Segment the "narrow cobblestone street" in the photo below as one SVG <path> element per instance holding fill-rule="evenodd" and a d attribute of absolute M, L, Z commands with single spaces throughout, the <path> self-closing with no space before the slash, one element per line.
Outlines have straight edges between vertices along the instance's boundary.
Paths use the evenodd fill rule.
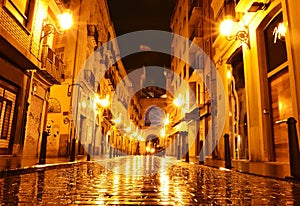
<path fill-rule="evenodd" d="M 61 205 L 65 204 L 72 205 L 201 205 L 205 204 L 223 205 L 227 204 L 238 205 L 300 205 L 300 183 L 284 181 L 244 174 L 232 171 L 226 171 L 196 164 L 189 164 L 168 159 L 156 157 L 144 157 L 140 156 L 138 157 L 125 157 L 115 158 L 123 164 L 115 164 L 118 169 L 109 170 L 97 162 L 81 163 L 70 165 L 66 168 L 41 171 L 16 176 L 12 176 L 0 179 L 0 199 L 3 205 L 18 205 L 52 204 Z M 148 163 L 158 173 L 138 173 L 139 169 L 144 170 Z M 126 171 L 126 173 L 118 172 L 116 171 Z M 172 165 L 167 163 L 176 163 Z"/>

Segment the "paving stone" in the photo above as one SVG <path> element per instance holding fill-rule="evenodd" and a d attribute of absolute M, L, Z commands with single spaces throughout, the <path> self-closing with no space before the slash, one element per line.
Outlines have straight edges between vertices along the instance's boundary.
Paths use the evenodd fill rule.
<path fill-rule="evenodd" d="M 208 205 L 300 205 L 300 183 L 291 181 L 283 181 L 275 179 L 267 178 L 230 171 L 224 171 L 217 169 L 200 165 L 183 163 L 178 162 L 167 168 L 162 168 L 155 171 L 162 171 L 155 174 L 146 174 L 142 168 L 136 168 L 144 173 L 136 173 L 135 168 L 131 168 L 127 174 L 121 174 L 106 169 L 96 162 L 81 164 L 75 164 L 71 167 L 48 170 L 27 174 L 6 177 L 0 179 L 0 202 L 4 205 L 34 205 L 38 204 L 63 205 Z M 126 167 L 126 164 L 134 164 L 130 161 L 147 161 L 142 157 L 139 158 L 128 158 L 122 160 L 122 167 Z M 156 164 L 150 167 L 160 167 L 164 164 L 158 164 L 156 159 Z"/>

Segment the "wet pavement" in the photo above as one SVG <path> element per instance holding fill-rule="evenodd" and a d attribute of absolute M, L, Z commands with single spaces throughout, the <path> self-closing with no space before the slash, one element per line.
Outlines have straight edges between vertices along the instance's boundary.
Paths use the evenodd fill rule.
<path fill-rule="evenodd" d="M 39 164 L 39 159 L 40 158 L 31 156 L 27 157 L 7 155 L 1 155 L 0 158 L 0 171 L 13 169 L 13 170 L 17 169 L 21 169 L 25 168 L 34 167 L 41 164 Z M 58 157 L 54 158 L 47 158 L 46 160 L 46 164 L 53 164 L 68 163 L 70 162 L 70 158 L 63 157 L 59 158 Z M 76 160 L 77 162 L 86 160 L 86 157 L 84 156 L 77 156 Z"/>
<path fill-rule="evenodd" d="M 33 173 L 12 176 L 0 179 L 0 202 L 4 205 L 46 205 L 44 204 L 57 205 L 208 205 L 206 204 L 216 205 L 300 205 L 300 183 L 284 181 L 245 174 L 233 171 L 226 171 L 205 166 L 178 162 L 172 159 L 155 157 L 139 157 L 122 157 L 114 159 L 116 164 L 108 168 L 96 162 L 82 163 L 73 164 L 65 168 L 47 170 L 43 170 Z M 112 170 L 113 167 L 118 168 Z"/>

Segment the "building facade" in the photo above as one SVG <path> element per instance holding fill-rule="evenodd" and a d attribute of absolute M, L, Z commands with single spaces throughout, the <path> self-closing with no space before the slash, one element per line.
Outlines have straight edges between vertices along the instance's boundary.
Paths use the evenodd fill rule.
<path fill-rule="evenodd" d="M 235 159 L 248 159 L 254 161 L 266 161 L 289 162 L 288 129 L 285 122 L 287 118 L 293 117 L 298 121 L 299 115 L 299 85 L 297 81 L 298 75 L 297 65 L 298 59 L 295 54 L 299 43 L 292 38 L 297 35 L 297 28 L 291 24 L 297 17 L 294 12 L 300 5 L 295 1 L 276 1 L 264 2 L 232 1 L 212 1 L 212 7 L 214 10 L 214 18 L 216 22 L 220 22 L 229 15 L 236 19 L 239 30 L 245 30 L 248 34 L 249 45 L 238 40 L 228 42 L 223 36 L 218 35 L 214 43 L 214 47 L 216 51 L 214 58 L 215 62 L 219 62 L 218 68 L 224 75 L 223 79 L 228 97 L 228 103 L 229 115 L 227 119 L 227 128 L 223 131 L 230 134 L 231 142 L 231 147 L 233 151 L 232 157 Z M 299 124 L 297 127 L 299 133 Z"/>
<path fill-rule="evenodd" d="M 196 132 L 188 134 L 195 139 L 191 142 L 189 155 L 192 157 L 198 156 L 202 145 L 205 141 L 209 128 L 212 123 L 211 112 L 211 98 L 206 86 L 211 84 L 210 78 L 208 75 L 201 78 L 194 70 L 204 70 L 203 74 L 207 73 L 204 66 L 206 60 L 203 56 L 202 51 L 206 53 L 207 57 L 211 58 L 213 54 L 212 46 L 213 36 L 211 35 L 213 26 L 210 20 L 212 15 L 212 10 L 210 6 L 210 1 L 202 0 L 191 0 L 189 1 L 179 0 L 174 10 L 171 21 L 171 28 L 173 33 L 179 35 L 185 39 L 180 41 L 173 40 L 172 45 L 173 53 L 177 53 L 181 58 L 173 57 L 171 64 L 171 70 L 175 72 L 178 75 L 178 79 L 173 77 L 171 82 L 169 83 L 170 91 L 179 91 L 178 95 L 175 99 L 180 96 L 181 101 L 185 103 L 186 110 L 173 113 L 172 119 L 174 119 L 178 128 L 182 127 L 177 122 L 185 118 L 185 113 L 190 113 L 194 111 L 199 112 L 198 116 L 199 120 L 197 121 L 191 121 L 189 127 L 192 128 L 196 128 Z M 180 88 L 182 85 L 181 81 L 189 85 L 188 91 L 181 91 Z M 177 139 L 178 144 L 182 144 L 185 148 L 186 141 Z M 175 147 L 171 152 L 173 155 L 178 153 Z M 196 45 L 203 51 L 196 50 L 194 45 Z M 174 130 L 175 134 L 174 139 L 179 133 Z M 170 108 L 174 107 L 172 104 Z"/>
<path fill-rule="evenodd" d="M 47 104 L 49 97 L 49 90 L 50 86 L 61 83 L 64 78 L 64 63 L 59 55 L 54 52 L 54 43 L 56 40 L 46 35 L 51 32 L 49 25 L 57 25 L 58 19 L 58 15 L 68 8 L 60 1 L 21 1 L 18 0 L 14 1 L 0 1 L 0 15 L 1 21 L 0 25 L 1 51 L 1 132 L 0 149 L 2 154 L 12 154 L 16 155 L 25 154 L 29 156 L 37 156 L 42 133 L 45 128 Z M 45 45 L 44 40 L 48 38 L 51 44 Z M 63 45 L 57 45 L 58 48 Z"/>
<path fill-rule="evenodd" d="M 127 88 L 128 82 L 122 81 L 126 74 L 125 68 L 119 58 L 119 50 L 113 25 L 110 18 L 107 2 L 95 0 L 90 2 L 82 1 L 72 1 L 69 6 L 74 12 L 74 17 L 78 22 L 69 32 L 69 39 L 65 54 L 65 61 L 69 63 L 66 72 L 66 81 L 60 85 L 51 88 L 51 98 L 55 99 L 61 102 L 61 111 L 48 113 L 48 123 L 53 125 L 55 121 L 59 131 L 58 138 L 51 135 L 48 139 L 53 139 L 53 148 L 49 149 L 51 145 L 47 144 L 47 156 L 68 156 L 75 149 L 71 147 L 72 141 L 76 140 L 75 154 L 84 155 L 88 153 L 95 158 L 102 155 L 113 154 L 124 150 L 122 142 L 123 134 L 118 131 L 116 120 L 120 117 L 113 111 L 113 107 L 117 105 L 118 109 L 124 110 L 128 109 L 129 96 Z"/>
<path fill-rule="evenodd" d="M 47 144 L 47 157 L 67 156 L 71 155 L 72 141 L 76 141 L 76 154 L 86 154 L 86 151 L 91 149 L 95 155 L 108 153 L 112 147 L 123 147 L 112 143 L 117 137 L 117 133 L 113 131 L 115 115 L 111 113 L 111 105 L 114 96 L 121 97 L 116 101 L 124 102 L 123 106 L 127 109 L 126 103 L 129 97 L 127 86 L 131 84 L 124 81 L 123 89 L 115 95 L 115 89 L 127 73 L 121 61 L 117 59 L 119 55 L 119 49 L 116 41 L 110 41 L 116 37 L 110 17 L 107 2 L 95 0 L 89 2 L 80 0 L 70 1 L 46 1 L 42 0 L 34 1 L 27 0 L 23 1 L 0 1 L 0 39 L 1 43 L 0 54 L 1 69 L 0 80 L 0 90 L 1 96 L 0 107 L 1 111 L 0 116 L 0 154 L 10 154 L 34 157 L 39 156 L 43 131 L 48 131 Z M 73 26 L 68 30 L 63 32 L 59 26 L 59 15 L 65 11 L 70 11 L 73 16 Z"/>
<path fill-rule="evenodd" d="M 223 135 L 228 134 L 230 138 L 231 159 L 239 160 L 282 162 L 287 163 L 289 159 L 288 130 L 286 122 L 287 118 L 292 117 L 299 121 L 299 72 L 298 68 L 299 60 L 296 54 L 299 50 L 299 42 L 297 38 L 299 34 L 299 26 L 294 22 L 297 18 L 296 11 L 300 4 L 295 1 L 282 1 L 284 0 L 260 2 L 241 0 L 183 1 L 179 0 L 175 9 L 171 23 L 172 31 L 196 43 L 212 60 L 222 80 L 226 98 L 226 120 Z M 188 65 L 173 57 L 172 70 L 179 74 L 188 82 L 195 93 L 200 113 L 199 130 L 195 147 L 190 149 L 190 156 L 199 155 L 200 141 L 205 141 L 206 130 L 212 125 L 210 98 L 206 88 L 213 82 L 207 76 L 202 79 L 194 79 L 193 73 L 189 76 L 187 71 Z M 221 138 L 213 152 L 208 157 L 224 159 L 224 142 Z M 229 19 L 233 20 L 232 29 L 226 34 L 222 34 L 220 30 L 221 22 Z M 194 54 L 189 52 L 190 59 L 194 59 Z M 296 125 L 299 135 L 299 123 Z M 173 46 L 179 49 L 174 41 Z M 195 62 L 200 68 L 202 64 Z M 189 49 L 183 46 L 179 48 Z M 196 54 L 195 59 L 199 59 Z"/>

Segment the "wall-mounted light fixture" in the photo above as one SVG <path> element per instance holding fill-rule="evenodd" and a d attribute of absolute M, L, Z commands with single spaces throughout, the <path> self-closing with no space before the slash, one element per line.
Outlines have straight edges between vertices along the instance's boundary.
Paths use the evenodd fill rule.
<path fill-rule="evenodd" d="M 248 12 L 257 12 L 259 10 L 266 10 L 270 5 L 271 1 L 265 3 L 263 2 L 253 2 L 249 9 L 248 8 Z"/>
<path fill-rule="evenodd" d="M 55 25 L 47 22 L 47 19 L 44 19 L 43 24 L 42 30 L 42 34 L 40 40 L 40 41 L 44 38 L 52 33 L 54 33 L 63 34 L 64 32 L 65 31 L 71 28 L 73 24 L 73 19 L 72 14 L 70 10 L 66 10 L 65 12 L 59 15 L 58 14 L 58 18 L 59 28 Z"/>
<path fill-rule="evenodd" d="M 38 84 L 34 83 L 32 85 L 32 94 L 36 94 L 37 90 L 37 85 Z"/>
<path fill-rule="evenodd" d="M 78 86 L 82 88 L 83 88 L 81 84 L 71 84 L 69 85 L 68 86 L 68 90 L 67 95 L 69 98 L 72 94 L 72 90 L 71 90 L 73 86 Z"/>
<path fill-rule="evenodd" d="M 244 25 L 242 29 L 238 28 L 239 25 L 238 22 L 233 21 L 232 19 L 228 18 L 221 22 L 220 27 L 220 33 L 229 41 L 234 40 L 238 40 L 242 42 L 247 45 L 250 50 L 249 32 L 248 27 Z"/>
<path fill-rule="evenodd" d="M 107 94 L 105 99 L 101 99 L 97 94 L 95 97 L 95 103 L 98 104 L 99 104 L 103 107 L 108 107 L 110 104 L 110 102 L 109 97 L 110 99 L 109 94 L 108 96 Z"/>
<path fill-rule="evenodd" d="M 173 100 L 173 104 L 177 107 L 182 107 L 184 104 L 184 99 L 182 94 L 179 94 L 178 97 Z"/>
<path fill-rule="evenodd" d="M 283 22 L 280 23 L 275 27 L 273 32 L 274 38 L 274 44 L 276 44 L 277 40 L 281 40 L 284 41 L 286 36 L 287 30 L 287 23 Z"/>
<path fill-rule="evenodd" d="M 232 74 L 231 70 L 228 69 L 226 75 L 227 79 L 230 80 L 232 79 Z"/>

